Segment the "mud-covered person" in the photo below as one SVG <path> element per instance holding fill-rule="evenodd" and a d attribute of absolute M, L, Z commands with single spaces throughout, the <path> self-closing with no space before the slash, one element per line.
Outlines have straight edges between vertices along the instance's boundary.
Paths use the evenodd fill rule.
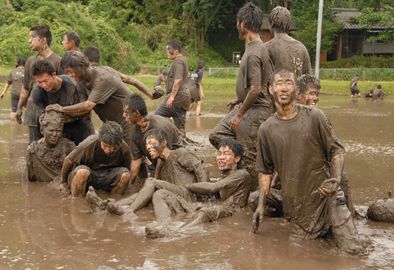
<path fill-rule="evenodd" d="M 26 168 L 27 166 L 27 177 L 29 181 L 37 181 L 48 182 L 54 180 L 60 176 L 63 162 L 66 156 L 75 148 L 75 144 L 67 138 L 62 137 L 63 129 L 62 114 L 52 111 L 44 113 L 40 117 L 40 130 L 43 136 L 43 138 L 33 142 L 27 147 Z"/>
<path fill-rule="evenodd" d="M 32 74 L 35 80 L 36 85 L 31 95 L 31 101 L 36 109 L 39 116 L 42 113 L 48 105 L 57 104 L 63 106 L 67 106 L 79 103 L 81 100 L 76 82 L 72 78 L 67 75 L 56 75 L 54 68 L 51 64 L 45 60 L 37 60 L 32 67 Z M 89 113 L 78 117 L 65 117 L 68 119 L 65 122 L 63 132 L 63 136 L 73 141 L 77 145 L 91 134 L 94 134 L 94 128 Z M 38 117 L 34 120 L 38 122 L 34 124 L 39 126 Z"/>
<path fill-rule="evenodd" d="M 350 82 L 350 89 L 352 99 L 354 97 L 359 97 L 361 96 L 360 91 L 358 87 L 359 75 L 355 75 L 357 76 L 354 76 Z"/>
<path fill-rule="evenodd" d="M 159 129 L 166 133 L 166 137 L 167 147 L 172 150 L 179 148 L 181 144 L 178 131 L 174 124 L 170 119 L 154 114 L 148 114 L 147 106 L 143 98 L 137 94 L 133 94 L 130 96 L 125 98 L 123 102 L 123 115 L 128 123 L 131 125 L 131 143 L 130 141 L 132 163 L 131 164 L 131 182 L 132 184 L 138 175 L 145 178 L 149 175 L 154 177 L 156 166 L 156 162 L 150 159 L 149 153 L 145 146 L 145 141 L 144 137 L 147 132 L 152 129 Z"/>
<path fill-rule="evenodd" d="M 26 112 L 23 121 L 26 126 L 28 126 L 29 138 L 29 143 L 40 138 L 41 138 L 40 128 L 37 124 L 38 114 L 37 110 L 32 103 L 29 97 L 34 89 L 35 81 L 32 72 L 32 67 L 35 61 L 46 59 L 45 60 L 52 64 L 57 74 L 60 70 L 60 63 L 61 57 L 52 51 L 51 47 L 52 38 L 52 34 L 48 26 L 44 25 L 38 25 L 30 28 L 28 43 L 31 50 L 37 52 L 37 55 L 28 58 L 25 65 L 24 84 L 20 96 L 16 113 L 16 120 L 20 125 L 22 122 L 22 110 L 25 105 L 26 107 Z"/>
<path fill-rule="evenodd" d="M 195 115 L 200 117 L 201 113 L 202 99 L 206 98 L 205 97 L 202 84 L 203 73 L 203 69 L 205 65 L 204 61 L 200 60 L 201 61 L 198 61 L 196 69 L 191 73 L 188 85 L 191 97 L 191 101 L 192 103 L 190 107 L 190 111 L 191 110 L 195 107 Z"/>
<path fill-rule="evenodd" d="M 69 51 L 80 51 L 79 47 L 80 43 L 80 37 L 78 32 L 73 30 L 70 30 L 65 33 L 63 37 L 62 43 L 64 50 L 64 51 L 68 52 Z"/>
<path fill-rule="evenodd" d="M 372 100 L 374 101 L 379 100 L 383 100 L 385 95 L 384 91 L 383 90 L 381 85 L 379 84 L 373 89 L 372 94 Z"/>
<path fill-rule="evenodd" d="M 162 208 L 162 204 L 155 204 L 156 198 L 164 198 L 168 201 L 170 200 L 173 207 L 172 211 L 177 212 L 189 212 L 190 203 L 196 201 L 191 192 L 185 188 L 185 185 L 197 182 L 204 182 L 209 180 L 208 171 L 203 161 L 186 148 L 179 148 L 172 151 L 168 146 L 167 139 L 167 135 L 163 130 L 157 129 L 151 129 L 145 133 L 144 138 L 147 150 L 152 160 L 160 159 L 162 164 L 156 178 L 147 178 L 142 188 L 139 192 L 117 202 L 116 205 L 130 205 L 126 210 L 135 212 L 146 206 L 152 201 L 154 206 L 154 211 L 157 218 L 163 222 L 171 217 L 171 213 Z"/>
<path fill-rule="evenodd" d="M 270 190 L 273 172 L 277 170 L 281 183 L 281 194 L 283 198 L 283 206 L 284 216 L 299 229 L 305 238 L 313 238 L 323 237 L 331 230 L 337 245 L 347 252 L 352 253 L 360 253 L 362 249 L 352 216 L 346 204 L 346 200 L 340 186 L 344 160 L 344 148 L 338 141 L 326 116 L 316 107 L 296 105 L 296 85 L 295 74 L 288 70 L 281 70 L 274 73 L 269 89 L 275 101 L 276 113 L 260 126 L 258 137 L 258 153 L 256 165 L 259 175 L 259 181 L 260 193 L 258 206 L 253 216 L 253 229 L 255 233 L 263 219 L 266 198 Z"/>
<path fill-rule="evenodd" d="M 18 57 L 17 61 L 16 68 L 12 70 L 7 78 L 7 80 L 3 90 L 0 95 L 0 99 L 4 99 L 3 98 L 10 87 L 11 85 L 11 109 L 10 118 L 11 120 L 15 120 L 16 113 L 18 105 L 21 89 L 24 81 L 25 65 L 26 59 L 23 57 Z"/>
<path fill-rule="evenodd" d="M 64 160 L 61 175 L 61 190 L 68 186 L 70 188 L 72 196 L 78 196 L 86 193 L 89 186 L 91 186 L 95 189 L 103 190 L 115 194 L 121 194 L 127 189 L 130 177 L 130 153 L 128 145 L 122 138 L 122 131 L 121 127 L 118 123 L 111 121 L 106 121 L 100 128 L 98 134 L 91 135 L 78 145 Z"/>
<path fill-rule="evenodd" d="M 270 58 L 273 64 L 274 70 L 288 69 L 294 72 L 297 77 L 303 74 L 311 74 L 312 71 L 309 54 L 305 46 L 299 41 L 289 36 L 291 17 L 289 10 L 284 7 L 276 6 L 269 15 L 269 21 L 271 33 L 273 34 L 273 39 L 272 39 L 266 43 Z"/>
<path fill-rule="evenodd" d="M 241 63 L 238 74 L 236 86 L 236 98 L 228 104 L 231 111 L 218 123 L 209 136 L 209 140 L 214 147 L 218 148 L 219 142 L 225 138 L 233 138 L 240 142 L 243 146 L 245 152 L 244 157 L 244 167 L 248 170 L 252 177 L 252 189 L 256 189 L 257 185 L 257 173 L 255 170 L 257 135 L 258 128 L 266 119 L 270 117 L 273 111 L 273 105 L 271 96 L 268 93 L 267 87 L 271 71 L 271 67 L 267 49 L 260 38 L 259 34 L 262 23 L 263 15 L 262 11 L 256 6 L 250 2 L 242 7 L 238 12 L 237 17 L 237 27 L 240 39 L 245 40 L 246 49 L 242 57 Z"/>
<path fill-rule="evenodd" d="M 97 47 L 91 46 L 84 49 L 83 54 L 87 57 L 89 61 L 92 66 L 99 66 L 110 71 L 119 76 L 124 83 L 131 85 L 135 87 L 140 91 L 151 99 L 153 99 L 152 94 L 147 86 L 140 81 L 128 75 L 124 74 L 113 68 L 108 66 L 100 65 L 100 61 L 101 55 L 100 51 Z"/>
<path fill-rule="evenodd" d="M 185 57 L 182 54 L 182 45 L 180 41 L 176 40 L 169 40 L 166 46 L 167 57 L 172 61 L 168 74 L 166 84 L 166 93 L 165 97 L 159 105 L 155 112 L 155 114 L 170 118 L 172 117 L 177 128 L 183 132 L 185 132 L 186 115 L 190 105 L 190 94 L 186 87 L 186 84 L 188 80 L 188 68 Z"/>
<path fill-rule="evenodd" d="M 88 59 L 80 51 L 69 52 L 62 58 L 61 63 L 62 69 L 71 77 L 78 82 L 79 87 L 85 89 L 87 94 L 87 100 L 73 105 L 65 106 L 51 106 L 51 109 L 58 111 L 70 116 L 81 116 L 90 113 L 93 109 L 103 122 L 110 121 L 115 121 L 122 127 L 123 133 L 123 139 L 129 144 L 131 135 L 130 126 L 123 117 L 123 108 L 122 103 L 123 99 L 131 94 L 130 89 L 121 81 L 120 77 L 114 76 L 113 73 L 100 66 L 90 66 Z"/>

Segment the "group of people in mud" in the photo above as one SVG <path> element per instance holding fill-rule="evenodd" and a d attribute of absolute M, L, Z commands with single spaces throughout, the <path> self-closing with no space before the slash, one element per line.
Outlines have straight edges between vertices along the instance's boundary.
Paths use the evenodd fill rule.
<path fill-rule="evenodd" d="M 370 90 L 363 95 L 365 99 L 371 99 L 372 101 L 376 101 L 383 100 L 385 95 L 381 85 L 377 83 L 376 87 Z M 361 97 L 361 93 L 358 86 L 358 83 L 360 79 L 360 77 L 357 73 L 356 77 L 355 75 L 350 82 L 350 93 L 351 93 L 350 97 L 353 98 L 357 97 Z"/>
<path fill-rule="evenodd" d="M 273 38 L 264 44 L 259 35 L 263 17 L 262 11 L 249 1 L 237 13 L 237 28 L 241 39 L 245 41 L 245 50 L 240 63 L 236 86 L 236 98 L 228 103 L 229 112 L 216 126 L 209 135 L 209 141 L 217 149 L 216 158 L 217 167 L 222 174 L 219 179 L 210 179 L 206 164 L 186 145 L 185 132 L 186 113 L 191 103 L 191 95 L 186 86 L 189 79 L 188 67 L 179 40 L 170 40 L 166 45 L 167 56 L 172 62 L 166 76 L 164 98 L 154 113 L 149 115 L 144 97 L 130 91 L 125 83 L 131 84 L 149 98 L 160 98 L 163 92 L 158 81 L 153 92 L 141 82 L 110 67 L 100 65 L 100 51 L 95 47 L 88 47 L 82 53 L 79 49 L 79 36 L 74 30 L 65 33 L 63 43 L 66 52 L 62 58 L 51 50 L 51 32 L 47 26 L 35 26 L 30 29 L 29 47 L 38 54 L 26 60 L 22 88 L 15 112 L 16 120 L 22 122 L 22 108 L 26 106 L 23 121 L 29 131 L 29 145 L 27 149 L 27 178 L 31 181 L 51 181 L 58 179 L 61 189 L 75 196 L 84 195 L 93 209 L 101 209 L 117 215 L 133 213 L 152 203 L 157 222 L 146 227 L 146 235 L 152 238 L 174 233 L 178 230 L 229 216 L 249 203 L 255 206 L 252 223 L 253 231 L 257 234 L 265 215 L 283 216 L 307 238 L 317 238 L 332 234 L 338 246 L 351 253 L 361 253 L 364 247 L 353 221 L 354 211 L 347 179 L 343 171 L 345 149 L 336 137 L 331 123 L 318 107 L 320 83 L 311 73 L 311 64 L 307 50 L 302 43 L 289 36 L 290 12 L 284 7 L 274 7 L 269 17 Z M 192 218 L 181 227 L 171 227 L 173 214 L 188 213 Z M 114 194 L 129 194 L 120 200 L 100 198 L 94 190 L 102 190 Z M 93 109 L 103 123 L 96 135 L 90 118 Z M 144 183 L 139 191 L 130 195 L 129 189 L 137 179 Z M 201 62 L 195 73 L 201 72 L 203 66 Z"/>

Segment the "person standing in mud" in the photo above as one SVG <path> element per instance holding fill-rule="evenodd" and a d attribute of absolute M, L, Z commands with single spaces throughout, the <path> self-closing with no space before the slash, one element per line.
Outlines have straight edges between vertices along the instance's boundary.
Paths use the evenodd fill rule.
<path fill-rule="evenodd" d="M 218 148 L 219 142 L 225 138 L 231 138 L 235 139 L 241 143 L 245 151 L 244 163 L 246 168 L 252 176 L 252 189 L 256 189 L 257 183 L 257 172 L 255 171 L 256 151 L 257 134 L 258 128 L 273 112 L 273 107 L 272 100 L 267 90 L 268 81 L 271 73 L 271 68 L 269 60 L 268 52 L 259 35 L 263 17 L 262 11 L 256 6 L 250 2 L 242 7 L 238 12 L 237 17 L 237 28 L 241 39 L 245 40 L 246 46 L 245 52 L 242 58 L 237 78 L 236 91 L 237 97 L 228 104 L 231 110 L 216 126 L 209 136 L 209 140 L 214 147 Z"/>
<path fill-rule="evenodd" d="M 202 84 L 203 73 L 203 69 L 205 64 L 204 61 L 200 60 L 201 61 L 198 61 L 196 69 L 191 73 L 188 85 L 190 87 L 189 92 L 190 90 L 191 99 L 192 103 L 190 107 L 190 111 L 195 105 L 195 115 L 200 117 L 201 113 L 201 109 L 202 99 L 204 99 L 205 98 Z"/>
<path fill-rule="evenodd" d="M 181 144 L 179 137 L 178 131 L 173 122 L 169 119 L 159 115 L 149 114 L 148 113 L 145 101 L 139 94 L 133 94 L 130 96 L 125 98 L 123 102 L 123 115 L 128 123 L 131 125 L 131 141 L 130 143 L 132 160 L 131 167 L 131 183 L 133 183 L 138 174 L 142 171 L 143 172 L 142 177 L 144 178 L 148 177 L 147 172 L 150 172 L 152 177 L 155 170 L 156 162 L 149 160 L 149 153 L 145 146 L 144 136 L 150 129 L 161 129 L 166 135 L 167 147 L 172 150 L 179 148 Z"/>
<path fill-rule="evenodd" d="M 122 81 L 127 84 L 131 85 L 135 87 L 140 91 L 151 99 L 155 99 L 159 97 L 153 97 L 152 94 L 147 86 L 140 81 L 130 76 L 124 74 L 118 71 L 113 68 L 108 66 L 99 65 L 101 56 L 100 50 L 97 47 L 91 46 L 84 49 L 83 54 L 87 57 L 89 61 L 92 66 L 99 66 L 112 72 L 115 74 L 119 75 Z"/>
<path fill-rule="evenodd" d="M 291 16 L 289 11 L 286 7 L 276 6 L 269 15 L 269 21 L 271 32 L 274 38 L 266 43 L 270 58 L 273 64 L 274 70 L 288 69 L 294 72 L 297 77 L 303 74 L 311 74 L 312 71 L 309 54 L 304 45 L 299 41 L 289 36 Z"/>
<path fill-rule="evenodd" d="M 79 47 L 80 43 L 80 38 L 79 33 L 73 30 L 69 30 L 71 31 L 68 31 L 64 34 L 62 42 L 63 47 L 65 52 L 72 51 L 80 51 Z"/>
<path fill-rule="evenodd" d="M 26 60 L 22 57 L 18 57 L 17 62 L 16 68 L 12 70 L 7 79 L 7 81 L 5 85 L 3 90 L 0 95 L 0 99 L 4 99 L 3 98 L 10 86 L 11 86 L 11 109 L 10 118 L 11 120 L 15 120 L 16 113 L 18 105 L 21 89 L 24 81 L 25 65 Z"/>
<path fill-rule="evenodd" d="M 177 128 L 185 133 L 186 114 L 190 104 L 190 94 L 186 87 L 186 84 L 188 80 L 188 69 L 185 58 L 182 54 L 182 46 L 180 41 L 176 40 L 170 40 L 166 46 L 167 56 L 172 62 L 168 74 L 166 84 L 166 93 L 165 97 L 156 110 L 155 114 L 170 118 L 171 116 Z"/>
<path fill-rule="evenodd" d="M 29 143 L 40 138 L 41 138 L 40 128 L 37 124 L 38 114 L 37 110 L 32 103 L 29 97 L 34 87 L 35 81 L 32 72 L 32 66 L 36 61 L 45 59 L 47 61 L 52 64 L 57 74 L 59 74 L 61 57 L 51 50 L 52 35 L 48 26 L 44 25 L 38 25 L 30 28 L 28 44 L 32 51 L 36 51 L 38 54 L 28 58 L 25 65 L 24 84 L 20 96 L 16 113 L 16 119 L 19 124 L 22 124 L 22 109 L 26 104 L 26 113 L 24 119 L 24 124 L 28 126 L 29 136 Z"/>
<path fill-rule="evenodd" d="M 76 83 L 73 79 L 66 75 L 56 75 L 53 65 L 45 60 L 37 60 L 32 67 L 32 74 L 36 82 L 36 86 L 31 95 L 31 101 L 34 105 L 37 111 L 37 115 L 40 115 L 48 105 L 54 104 L 58 104 L 62 106 L 66 106 L 76 104 L 81 101 Z M 94 128 L 89 113 L 80 117 L 74 117 L 76 118 L 69 117 L 64 125 L 63 136 L 73 141 L 77 145 L 87 137 L 92 134 L 94 134 Z M 36 125 L 39 126 L 38 119 L 35 120 L 37 121 Z"/>
<path fill-rule="evenodd" d="M 107 121 L 100 128 L 98 134 L 91 135 L 78 145 L 64 160 L 61 173 L 61 184 L 63 189 L 67 184 L 71 191 L 72 196 L 78 196 L 85 193 L 90 185 L 95 189 L 99 189 L 107 191 L 113 194 L 121 194 L 127 189 L 130 177 L 129 169 L 130 167 L 130 153 L 128 145 L 122 140 L 122 131 L 121 127 L 118 123 L 111 121 Z"/>
<path fill-rule="evenodd" d="M 27 147 L 26 168 L 27 166 L 27 180 L 32 181 L 49 182 L 58 178 L 61 172 L 63 161 L 68 154 L 75 148 L 75 144 L 68 139 L 62 137 L 63 127 L 62 114 L 52 111 L 44 113 L 40 117 L 40 130 L 43 136 L 43 138 L 33 142 Z"/>
<path fill-rule="evenodd" d="M 353 77 L 350 83 L 350 89 L 352 99 L 354 97 L 360 97 L 360 91 L 358 87 L 359 75 L 357 75 Z"/>
<path fill-rule="evenodd" d="M 103 122 L 110 121 L 114 121 L 121 125 L 125 142 L 129 143 L 131 134 L 130 127 L 123 117 L 122 103 L 123 99 L 131 94 L 130 89 L 123 83 L 119 77 L 113 75 L 113 73 L 100 66 L 90 66 L 88 59 L 80 52 L 75 51 L 67 53 L 62 59 L 61 62 L 62 67 L 67 74 L 79 83 L 79 87 L 85 89 L 88 95 L 87 100 L 73 105 L 65 106 L 51 106 L 52 109 L 70 116 L 77 116 L 89 114 L 93 109 Z"/>
<path fill-rule="evenodd" d="M 281 194 L 283 198 L 283 209 L 285 218 L 298 227 L 306 238 L 312 238 L 323 237 L 330 229 L 338 246 L 350 253 L 357 253 L 363 250 L 350 212 L 346 204 L 343 192 L 340 187 L 344 160 L 344 148 L 338 141 L 326 116 L 318 109 L 313 107 L 296 105 L 296 85 L 295 74 L 287 69 L 275 72 L 269 89 L 274 99 L 277 113 L 260 126 L 258 137 L 258 153 L 256 165 L 259 172 L 259 186 L 260 193 L 258 206 L 253 216 L 253 231 L 257 232 L 259 226 L 262 221 L 266 202 L 266 198 L 270 190 L 273 172 L 277 171 L 281 184 Z"/>

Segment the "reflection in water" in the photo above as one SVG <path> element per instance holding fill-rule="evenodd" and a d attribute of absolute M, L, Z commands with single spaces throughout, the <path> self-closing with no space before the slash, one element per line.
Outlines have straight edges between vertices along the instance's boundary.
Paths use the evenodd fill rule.
<path fill-rule="evenodd" d="M 0 202 L 2 206 L 0 213 L 0 269 L 275 269 L 391 269 L 394 262 L 394 225 L 360 220 L 357 225 L 361 234 L 372 241 L 374 249 L 368 256 L 359 258 L 340 254 L 329 241 L 306 241 L 293 236 L 289 224 L 283 219 L 265 219 L 262 232 L 256 235 L 250 233 L 252 213 L 248 208 L 232 217 L 202 226 L 174 237 L 152 240 L 144 238 L 144 227 L 155 219 L 151 208 L 144 209 L 136 216 L 116 217 L 103 212 L 92 214 L 84 200 L 62 197 L 54 183 L 27 183 L 22 181 L 27 136 L 25 127 L 10 123 L 7 110 L 3 108 L 0 112 Z M 379 105 L 361 99 L 350 101 L 343 97 L 323 97 L 319 105 L 328 115 L 347 151 L 346 167 L 355 203 L 359 205 L 366 205 L 386 195 L 389 190 L 393 191 L 394 155 L 392 118 L 394 114 L 394 99 L 387 99 Z M 190 138 L 200 143 L 202 147 L 191 147 L 209 165 L 211 176 L 217 177 L 219 173 L 215 165 L 215 149 L 209 145 L 208 135 L 211 128 L 224 116 L 225 108 L 218 114 L 205 114 L 200 117 L 189 117 L 187 124 L 187 133 Z"/>

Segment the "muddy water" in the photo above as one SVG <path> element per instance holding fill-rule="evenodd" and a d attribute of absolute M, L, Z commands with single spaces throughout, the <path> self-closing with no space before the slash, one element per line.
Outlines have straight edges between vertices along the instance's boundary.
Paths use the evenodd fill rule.
<path fill-rule="evenodd" d="M 360 221 L 356 224 L 361 234 L 372 241 L 375 249 L 366 257 L 353 257 L 339 253 L 329 241 L 306 241 L 295 237 L 289 233 L 291 227 L 282 219 L 264 219 L 263 230 L 256 235 L 250 233 L 251 213 L 249 209 L 221 221 L 198 227 L 192 232 L 184 232 L 172 237 L 155 240 L 144 239 L 144 226 L 153 221 L 153 214 L 150 208 L 138 212 L 138 216 L 115 217 L 104 213 L 91 214 L 84 200 L 60 196 L 54 184 L 26 183 L 22 181 L 25 161 L 24 157 L 27 138 L 26 129 L 8 121 L 8 102 L 1 102 L 0 107 L 0 212 L 0 269 L 279 269 L 391 269 L 394 264 L 394 226 L 389 224 Z M 394 191 L 394 119 L 394 99 L 387 99 L 382 103 L 371 103 L 360 99 L 353 102 L 344 97 L 322 97 L 320 107 L 326 112 L 347 150 L 346 168 L 351 184 L 355 204 L 362 206 L 384 196 L 389 190 Z M 198 119 L 190 117 L 187 124 L 188 135 L 204 145 L 195 151 L 209 163 L 213 163 L 215 152 L 209 145 L 207 134 L 225 112 L 210 107 L 204 108 L 207 113 Z M 213 176 L 218 174 L 213 164 L 210 168 Z"/>

